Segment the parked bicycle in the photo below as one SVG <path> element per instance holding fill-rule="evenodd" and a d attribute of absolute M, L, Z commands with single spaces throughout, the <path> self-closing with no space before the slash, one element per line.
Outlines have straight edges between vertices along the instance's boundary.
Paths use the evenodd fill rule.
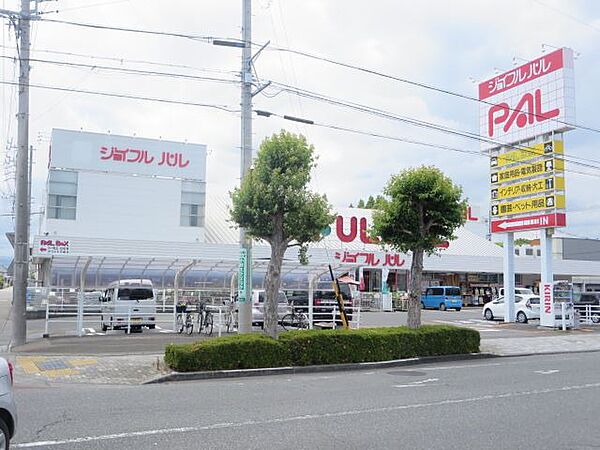
<path fill-rule="evenodd" d="M 192 334 L 194 326 L 193 321 L 193 313 L 187 311 L 188 304 L 177 304 L 176 307 L 176 330 L 180 335 L 186 329 L 186 334 Z"/>
<path fill-rule="evenodd" d="M 304 330 L 309 329 L 309 322 L 308 317 L 304 313 L 300 311 L 295 308 L 292 301 L 292 312 L 283 316 L 280 323 L 284 330 Z"/>
<path fill-rule="evenodd" d="M 234 331 L 238 329 L 237 312 L 236 303 L 234 299 L 229 301 L 223 301 L 224 305 L 228 307 L 225 312 L 225 318 L 226 332 L 229 333 Z"/>
<path fill-rule="evenodd" d="M 197 329 L 198 333 L 204 333 L 208 335 L 212 335 L 214 322 L 213 314 L 207 307 L 205 302 L 202 303 L 198 304 L 197 323 Z"/>

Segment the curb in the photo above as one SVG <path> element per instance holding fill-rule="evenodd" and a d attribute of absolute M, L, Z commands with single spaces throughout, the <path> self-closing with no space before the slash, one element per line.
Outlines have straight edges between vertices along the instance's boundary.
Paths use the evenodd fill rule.
<path fill-rule="evenodd" d="M 444 362 L 484 359 L 495 358 L 499 355 L 488 353 L 473 353 L 467 354 L 409 358 L 397 360 L 372 362 L 340 364 L 267 368 L 224 370 L 213 371 L 191 372 L 175 372 L 165 375 L 161 375 L 141 383 L 143 384 L 158 384 L 168 382 L 215 379 L 250 377 L 257 376 L 282 375 L 314 373 L 350 371 L 387 368 Z"/>

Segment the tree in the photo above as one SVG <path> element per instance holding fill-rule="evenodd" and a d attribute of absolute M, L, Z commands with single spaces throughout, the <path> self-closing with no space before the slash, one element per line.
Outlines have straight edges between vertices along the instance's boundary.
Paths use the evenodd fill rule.
<path fill-rule="evenodd" d="M 297 246 L 301 247 L 300 257 L 306 254 L 306 244 L 320 240 L 320 231 L 334 221 L 334 217 L 326 197 L 309 191 L 307 186 L 311 178 L 310 174 L 315 165 L 314 147 L 308 144 L 305 138 L 282 130 L 279 134 L 275 134 L 262 142 L 252 169 L 244 179 L 240 187 L 233 190 L 231 217 L 234 222 L 246 229 L 249 236 L 270 243 L 271 255 L 265 279 L 266 300 L 264 307 L 264 333 L 277 338 L 277 299 L 280 286 L 281 268 L 285 252 L 289 247 Z"/>
<path fill-rule="evenodd" d="M 365 208 L 368 209 L 373 209 L 375 205 L 375 201 L 372 195 L 371 194 L 368 198 L 367 203 L 366 201 Z"/>
<path fill-rule="evenodd" d="M 365 203 L 363 199 L 360 199 L 357 205 L 357 208 L 365 208 Z"/>
<path fill-rule="evenodd" d="M 407 323 L 410 328 L 418 328 L 421 322 L 420 310 L 424 253 L 431 254 L 436 251 L 436 246 L 444 241 L 454 239 L 453 232 L 465 222 L 467 201 L 462 199 L 462 188 L 456 185 L 437 168 L 423 166 L 405 170 L 399 174 L 392 176 L 384 190 L 384 194 L 388 197 L 374 212 L 372 234 L 380 237 L 382 241 L 399 251 L 412 253 L 412 258 Z"/>

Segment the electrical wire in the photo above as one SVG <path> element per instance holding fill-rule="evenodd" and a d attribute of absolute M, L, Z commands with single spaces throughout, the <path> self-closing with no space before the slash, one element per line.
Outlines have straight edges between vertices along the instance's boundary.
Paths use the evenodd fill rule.
<path fill-rule="evenodd" d="M 30 84 L 29 87 L 33 88 L 51 90 L 66 92 L 86 94 L 134 100 L 138 100 L 180 105 L 200 107 L 215 109 L 231 113 L 240 113 L 239 109 L 237 110 L 232 107 L 224 105 L 218 105 L 174 100 L 126 94 L 104 92 L 60 87 L 35 84 Z M 0 84 L 18 86 L 19 82 L 12 82 L 0 80 Z"/>
<path fill-rule="evenodd" d="M 278 86 L 280 90 L 307 98 L 328 103 L 333 105 L 352 109 L 380 117 L 405 123 L 415 126 L 434 130 L 494 145 L 517 149 L 536 155 L 538 154 L 530 147 L 524 145 L 512 144 L 506 144 L 502 142 L 486 138 L 476 133 L 456 129 L 442 125 L 395 114 L 391 112 L 349 101 L 338 99 L 313 92 L 290 86 L 271 80 L 272 86 Z M 598 170 L 600 166 L 596 166 L 590 163 L 600 164 L 600 161 L 581 157 L 569 156 L 564 156 L 565 160 L 581 166 Z M 276 95 L 267 95 L 271 98 Z"/>
<path fill-rule="evenodd" d="M 71 56 L 79 58 L 85 58 L 94 60 L 111 61 L 121 64 L 126 63 L 135 64 L 148 65 L 181 69 L 210 73 L 232 74 L 239 75 L 239 70 L 227 70 L 211 68 L 202 68 L 194 66 L 182 64 L 177 64 L 161 62 L 115 57 L 110 57 L 71 52 L 43 49 L 36 48 L 34 53 L 45 53 L 66 56 Z M 5 46 L 1 45 L 0 48 L 3 48 L 11 50 L 16 50 L 16 47 Z"/>
<path fill-rule="evenodd" d="M 34 19 L 38 22 L 42 22 L 66 25 L 83 28 L 102 30 L 106 30 L 159 36 L 163 36 L 188 39 L 207 43 L 211 43 L 215 37 L 203 35 L 188 34 L 182 33 L 161 31 L 123 27 L 112 26 L 97 24 L 85 23 L 66 20 L 46 18 L 42 17 Z"/>
<path fill-rule="evenodd" d="M 443 150 L 486 158 L 489 156 L 476 150 L 463 149 L 434 143 L 378 133 L 341 126 L 333 124 L 323 123 L 315 121 L 309 121 L 275 113 L 258 110 L 253 111 L 260 116 L 274 116 L 283 119 L 298 121 L 315 126 L 344 132 L 396 141 Z M 600 178 L 600 173 L 592 173 L 579 171 L 565 168 L 564 171 L 577 174 Z M 521 162 L 516 159 L 511 162 Z"/>
<path fill-rule="evenodd" d="M 391 80 L 439 93 L 490 106 L 494 106 L 494 103 L 469 95 L 461 93 L 422 82 L 412 80 L 357 65 L 339 61 L 307 52 L 278 46 L 269 46 L 266 50 L 275 51 L 286 52 L 311 59 L 350 69 Z M 556 118 L 547 119 L 570 127 L 600 134 L 600 129 L 581 124 L 575 124 L 557 119 Z M 538 118 L 546 119 L 546 117 L 533 113 Z M 509 111 L 515 112 L 516 109 L 508 108 Z M 260 45 L 253 43 L 254 47 Z"/>
<path fill-rule="evenodd" d="M 238 85 L 239 81 L 237 80 L 209 77 L 189 75 L 171 72 L 164 72 L 144 70 L 110 66 L 94 65 L 65 61 L 49 60 L 33 58 L 29 58 L 28 62 L 34 62 L 57 65 L 62 66 L 83 68 L 97 70 L 105 70 L 121 72 L 137 75 L 147 75 L 186 79 L 198 81 L 206 81 Z M 13 57 L 0 55 L 0 58 L 13 59 Z"/>

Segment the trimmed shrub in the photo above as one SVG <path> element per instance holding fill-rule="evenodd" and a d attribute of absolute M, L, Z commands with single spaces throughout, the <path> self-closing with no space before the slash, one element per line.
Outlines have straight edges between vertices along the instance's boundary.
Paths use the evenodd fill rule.
<path fill-rule="evenodd" d="M 222 337 L 190 344 L 168 344 L 165 351 L 165 361 L 168 366 L 180 372 L 210 370 L 224 370 L 287 366 L 292 364 L 286 347 L 278 341 L 264 335 L 252 334 Z"/>
<path fill-rule="evenodd" d="M 271 367 L 318 365 L 383 361 L 414 357 L 472 353 L 479 352 L 480 335 L 476 330 L 461 327 L 443 326 L 424 326 L 415 330 L 404 327 L 382 328 L 371 328 L 356 330 L 313 330 L 282 333 L 277 341 L 262 335 L 251 334 L 225 337 L 189 344 L 171 344 L 166 347 L 165 361 L 170 367 L 178 371 L 220 370 Z"/>

